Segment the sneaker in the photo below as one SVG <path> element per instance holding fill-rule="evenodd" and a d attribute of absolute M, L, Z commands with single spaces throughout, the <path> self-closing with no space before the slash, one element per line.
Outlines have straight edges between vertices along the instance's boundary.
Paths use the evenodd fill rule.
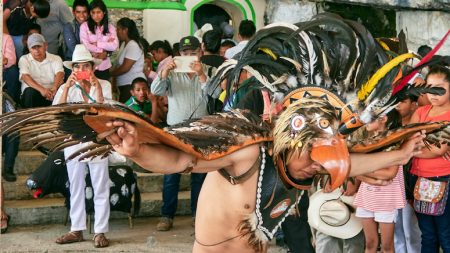
<path fill-rule="evenodd" d="M 159 223 L 157 225 L 157 231 L 169 231 L 173 226 L 173 219 L 168 217 L 161 217 Z"/>

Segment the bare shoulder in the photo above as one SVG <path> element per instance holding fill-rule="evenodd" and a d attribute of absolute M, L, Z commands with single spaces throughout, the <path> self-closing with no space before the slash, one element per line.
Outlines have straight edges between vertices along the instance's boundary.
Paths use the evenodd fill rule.
<path fill-rule="evenodd" d="M 250 166 L 255 162 L 259 155 L 260 149 L 259 144 L 254 144 L 231 153 L 230 154 L 218 159 L 209 161 L 203 160 L 199 160 L 196 165 L 194 169 L 197 171 L 201 171 L 206 170 L 210 171 L 219 169 L 224 168 L 236 168 L 247 167 L 244 165 L 250 164 Z"/>

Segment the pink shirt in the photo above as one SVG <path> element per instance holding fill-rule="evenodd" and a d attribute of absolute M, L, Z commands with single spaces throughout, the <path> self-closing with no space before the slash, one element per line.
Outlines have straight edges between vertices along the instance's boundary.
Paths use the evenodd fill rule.
<path fill-rule="evenodd" d="M 388 185 L 384 186 L 376 186 L 372 185 L 362 182 L 359 188 L 357 193 L 353 204 L 358 207 L 374 212 L 390 212 L 396 209 L 401 209 L 405 207 L 406 203 L 404 180 L 403 171 L 402 166 L 400 166 L 397 174 L 392 183 Z"/>
<path fill-rule="evenodd" d="M 8 59 L 8 63 L 6 65 L 2 66 L 6 69 L 16 64 L 17 61 L 16 56 L 15 49 L 11 36 L 8 34 L 3 33 L 3 38 L 2 49 L 4 56 L 4 57 Z"/>
<path fill-rule="evenodd" d="M 445 176 L 450 175 L 450 162 L 446 160 L 441 156 L 440 157 L 430 158 L 414 158 L 412 164 L 411 173 L 418 176 L 427 177 Z M 429 112 L 432 108 L 432 105 L 424 105 L 426 106 L 419 107 L 416 111 L 419 117 L 419 122 L 426 122 L 435 121 L 450 120 L 450 111 L 443 114 L 432 117 L 427 116 Z"/>
<path fill-rule="evenodd" d="M 88 26 L 87 22 L 84 22 L 80 27 L 80 42 L 86 46 L 88 50 L 92 53 L 100 53 L 106 51 L 113 52 L 118 48 L 119 44 L 115 27 L 110 24 L 108 25 L 109 33 L 104 36 L 102 32 L 104 27 L 95 26 L 95 34 L 91 33 Z M 109 57 L 107 57 L 96 69 L 101 71 L 109 69 L 112 65 Z"/>

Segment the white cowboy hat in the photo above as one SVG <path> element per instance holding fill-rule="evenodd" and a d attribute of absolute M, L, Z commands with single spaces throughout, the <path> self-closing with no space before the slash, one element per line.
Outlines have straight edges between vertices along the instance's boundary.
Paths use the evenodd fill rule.
<path fill-rule="evenodd" d="M 318 191 L 310 197 L 310 203 L 308 211 L 308 221 L 310 226 L 323 233 L 337 238 L 348 239 L 357 235 L 362 229 L 362 223 L 360 219 L 356 217 L 354 211 L 353 214 L 347 205 L 353 206 L 352 205 L 354 197 L 347 196 L 343 196 L 341 192 L 342 188 L 338 188 L 330 193 L 325 193 L 321 190 Z"/>
<path fill-rule="evenodd" d="M 75 47 L 72 57 L 72 61 L 64 61 L 63 64 L 66 68 L 71 69 L 72 69 L 74 63 L 90 62 L 94 62 L 94 67 L 98 65 L 102 62 L 102 60 L 94 58 L 92 56 L 88 49 L 87 49 L 85 45 L 81 44 L 77 44 Z"/>

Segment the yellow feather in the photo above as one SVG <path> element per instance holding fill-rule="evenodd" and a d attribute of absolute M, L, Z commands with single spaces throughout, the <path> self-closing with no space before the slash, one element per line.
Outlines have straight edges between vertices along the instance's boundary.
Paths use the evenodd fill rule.
<path fill-rule="evenodd" d="M 368 97 L 375 87 L 379 82 L 388 72 L 401 63 L 408 59 L 416 57 L 414 54 L 410 53 L 406 53 L 398 56 L 393 59 L 381 67 L 365 84 L 361 86 L 361 88 L 358 92 L 358 100 L 363 101 Z"/>
<path fill-rule="evenodd" d="M 391 50 L 386 43 L 381 40 L 378 38 L 376 38 L 377 41 L 380 45 L 385 51 L 389 51 Z"/>
<path fill-rule="evenodd" d="M 267 48 L 259 48 L 257 49 L 262 51 L 271 57 L 272 57 L 273 60 L 277 60 L 277 56 L 275 55 L 271 49 Z"/>

